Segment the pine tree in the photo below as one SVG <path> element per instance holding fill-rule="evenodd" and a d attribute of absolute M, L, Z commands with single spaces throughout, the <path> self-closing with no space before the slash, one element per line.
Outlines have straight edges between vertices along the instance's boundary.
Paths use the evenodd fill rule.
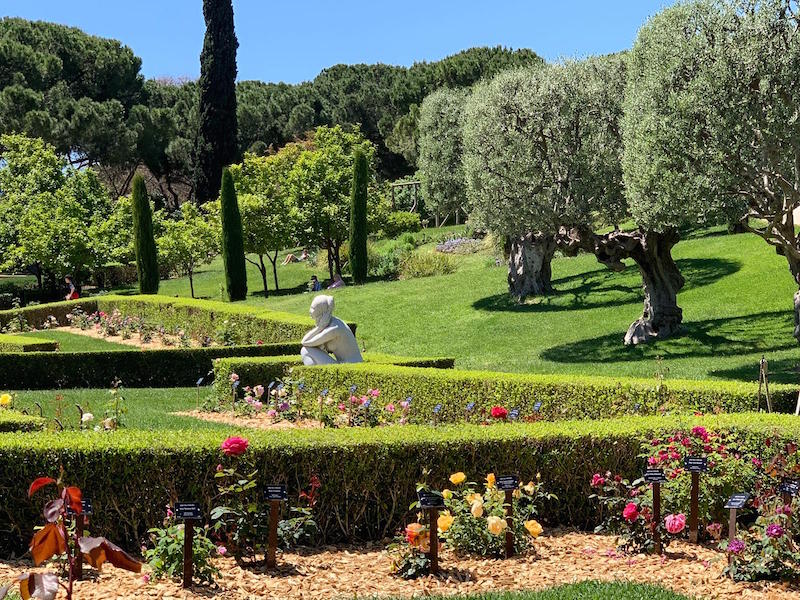
<path fill-rule="evenodd" d="M 233 178 L 229 170 L 225 168 L 222 175 L 221 194 L 221 204 L 222 252 L 225 275 L 227 295 L 230 301 L 238 301 L 245 300 L 247 296 L 247 280 L 241 217 Z"/>
<path fill-rule="evenodd" d="M 217 198 L 220 188 L 220 178 L 223 167 L 236 162 L 238 156 L 237 121 L 237 108 L 235 82 L 237 73 L 236 56 L 238 45 L 235 33 L 232 0 L 203 0 L 203 9 L 206 25 L 206 31 L 201 57 L 201 73 L 199 81 L 199 127 L 195 150 L 195 173 L 194 178 L 196 201 L 200 204 Z"/>
<path fill-rule="evenodd" d="M 350 236 L 349 240 L 350 250 L 350 264 L 354 282 L 361 285 L 366 282 L 368 270 L 368 263 L 367 240 L 368 235 L 367 212 L 367 205 L 369 166 L 366 156 L 362 150 L 357 149 L 354 153 L 353 182 L 351 200 L 350 223 Z"/>
<path fill-rule="evenodd" d="M 132 199 L 133 229 L 139 288 L 140 294 L 157 294 L 159 287 L 159 272 L 157 250 L 153 230 L 153 225 L 151 209 L 145 183 L 141 175 L 135 175 L 132 184 Z"/>

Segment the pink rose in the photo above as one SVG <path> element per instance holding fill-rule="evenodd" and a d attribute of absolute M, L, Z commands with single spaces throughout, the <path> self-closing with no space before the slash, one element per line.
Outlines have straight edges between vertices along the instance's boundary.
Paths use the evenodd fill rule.
<path fill-rule="evenodd" d="M 369 396 L 370 395 L 374 398 L 378 397 L 380 394 L 380 390 L 376 389 L 372 389 L 368 391 Z"/>
<path fill-rule="evenodd" d="M 605 480 L 599 473 L 595 473 L 592 478 L 591 485 L 593 487 L 599 487 L 605 484 Z"/>
<path fill-rule="evenodd" d="M 668 515 L 665 519 L 665 524 L 667 531 L 671 534 L 678 534 L 682 532 L 685 528 L 686 524 L 686 516 L 682 513 Z"/>
<path fill-rule="evenodd" d="M 256 385 L 254 389 L 255 396 L 258 398 L 262 397 L 265 391 L 263 385 Z"/>
<path fill-rule="evenodd" d="M 227 548 L 224 546 L 221 545 L 217 547 L 217 553 L 221 556 L 225 556 L 227 552 Z"/>
<path fill-rule="evenodd" d="M 223 453 L 229 456 L 241 456 L 247 449 L 249 444 L 248 440 L 238 436 L 234 436 L 226 439 L 221 445 L 221 449 Z"/>
<path fill-rule="evenodd" d="M 639 514 L 638 508 L 636 504 L 630 501 L 625 507 L 623 511 L 623 516 L 627 521 L 632 522 L 638 518 Z"/>
<path fill-rule="evenodd" d="M 233 372 L 230 376 L 230 380 L 232 383 L 238 381 L 239 379 L 239 378 L 238 374 L 234 373 Z"/>
<path fill-rule="evenodd" d="M 390 413 L 396 412 L 395 411 L 395 407 L 393 403 L 390 403 L 385 406 L 385 410 Z"/>

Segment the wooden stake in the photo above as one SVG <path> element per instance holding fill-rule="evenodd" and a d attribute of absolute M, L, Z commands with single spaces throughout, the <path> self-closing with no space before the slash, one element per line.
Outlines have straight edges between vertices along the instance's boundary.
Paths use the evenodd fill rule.
<path fill-rule="evenodd" d="M 654 550 L 656 554 L 662 554 L 663 550 L 662 546 L 660 533 L 661 515 L 661 482 L 653 482 L 653 517 L 654 529 L 653 533 L 654 539 Z"/>
<path fill-rule="evenodd" d="M 78 547 L 76 550 L 76 556 L 74 574 L 74 579 L 78 581 L 82 580 L 83 574 L 83 554 Z M 82 538 L 84 535 L 85 521 L 86 517 L 82 513 L 75 516 L 76 522 L 76 535 L 78 539 Z"/>
<path fill-rule="evenodd" d="M 438 520 L 439 512 L 437 508 L 428 508 L 428 513 L 430 536 L 430 549 L 428 555 L 430 563 L 430 571 L 431 575 L 438 575 L 439 571 L 438 556 L 439 545 L 438 530 Z"/>
<path fill-rule="evenodd" d="M 184 523 L 184 538 L 183 561 L 183 588 L 187 589 L 191 588 L 194 571 L 193 560 L 193 538 L 194 520 L 188 518 Z"/>
<path fill-rule="evenodd" d="M 278 526 L 280 502 L 276 500 L 272 500 L 270 503 L 270 516 L 269 529 L 268 548 L 266 560 L 267 566 L 273 569 L 276 565 L 276 554 L 278 538 Z"/>
<path fill-rule="evenodd" d="M 699 513 L 699 473 L 692 473 L 691 476 L 691 500 L 690 498 L 689 541 L 692 543 L 697 543 L 698 539 Z"/>
<path fill-rule="evenodd" d="M 515 545 L 513 519 L 513 490 L 505 490 L 505 501 L 506 523 L 507 524 L 505 538 L 505 558 L 510 558 L 514 555 Z"/>
<path fill-rule="evenodd" d="M 728 537 L 729 541 L 729 545 L 736 537 L 736 521 L 737 509 L 733 508 L 730 509 L 729 526 L 729 535 Z M 730 566 L 732 560 L 732 555 L 728 552 L 728 561 Z"/>

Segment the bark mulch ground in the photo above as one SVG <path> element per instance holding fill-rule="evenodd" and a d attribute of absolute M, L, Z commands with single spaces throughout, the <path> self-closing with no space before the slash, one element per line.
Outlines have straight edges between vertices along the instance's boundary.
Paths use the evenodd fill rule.
<path fill-rule="evenodd" d="M 371 598 L 377 596 L 423 597 L 432 594 L 444 595 L 499 590 L 534 590 L 586 580 L 618 580 L 657 584 L 696 598 L 733 600 L 762 599 L 774 600 L 800 599 L 800 591 L 779 583 L 747 584 L 736 583 L 720 576 L 726 560 L 724 554 L 710 548 L 679 542 L 672 544 L 666 556 L 622 555 L 614 550 L 614 538 L 557 530 L 537 542 L 538 553 L 506 560 L 457 558 L 447 551 L 442 554 L 443 574 L 438 578 L 428 577 L 408 582 L 390 575 L 391 560 L 379 546 L 331 547 L 279 555 L 279 567 L 271 572 L 264 568 L 242 569 L 230 558 L 217 560 L 222 575 L 216 587 L 197 587 L 190 591 L 183 591 L 179 584 L 169 581 L 144 582 L 142 577 L 109 567 L 98 576 L 90 570 L 94 578 L 77 584 L 75 600 L 91 600 L 127 598 L 199 600 L 206 598 L 237 600 L 264 598 L 297 600 L 353 598 Z M 5 580 L 24 566 L 0 562 L 0 577 Z"/>

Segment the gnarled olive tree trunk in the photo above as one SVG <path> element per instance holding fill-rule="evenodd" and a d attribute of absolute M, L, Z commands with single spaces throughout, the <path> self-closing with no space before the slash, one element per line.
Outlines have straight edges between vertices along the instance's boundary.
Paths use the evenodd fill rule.
<path fill-rule="evenodd" d="M 510 294 L 520 302 L 528 296 L 546 295 L 553 292 L 551 281 L 551 263 L 556 247 L 556 243 L 553 235 L 540 232 L 531 232 L 524 235 L 516 236 L 509 236 L 506 241 L 506 250 L 508 254 L 508 282 Z"/>
<path fill-rule="evenodd" d="M 568 230 L 562 228 L 557 237 L 559 247 L 567 254 L 575 254 L 580 249 L 594 253 L 598 261 L 615 271 L 624 270 L 623 258 L 632 258 L 639 268 L 645 294 L 643 314 L 629 328 L 623 340 L 626 345 L 644 343 L 654 338 L 666 338 L 676 333 L 680 328 L 683 313 L 677 302 L 677 294 L 683 286 L 685 281 L 671 255 L 671 249 L 679 240 L 678 232 L 672 229 L 662 233 L 647 231 L 630 232 L 616 231 L 603 235 L 598 235 L 585 228 L 575 228 Z"/>

